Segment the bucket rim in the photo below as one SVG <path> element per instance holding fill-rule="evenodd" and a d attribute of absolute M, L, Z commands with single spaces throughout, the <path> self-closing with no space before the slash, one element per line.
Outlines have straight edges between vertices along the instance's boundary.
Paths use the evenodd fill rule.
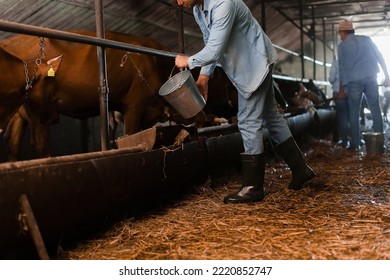
<path fill-rule="evenodd" d="M 367 135 L 370 136 L 368 135 L 375 136 L 384 135 L 384 133 L 378 132 L 362 132 L 362 135 Z"/>
<path fill-rule="evenodd" d="M 187 70 L 182 70 L 174 75 L 169 77 L 169 78 L 160 88 L 158 92 L 160 96 L 165 96 L 171 94 L 171 93 L 179 88 L 181 88 L 186 81 L 190 78 L 190 75 L 192 77 L 190 70 L 186 69 Z M 188 75 L 184 77 L 181 85 L 173 83 L 179 74 L 182 75 Z"/>

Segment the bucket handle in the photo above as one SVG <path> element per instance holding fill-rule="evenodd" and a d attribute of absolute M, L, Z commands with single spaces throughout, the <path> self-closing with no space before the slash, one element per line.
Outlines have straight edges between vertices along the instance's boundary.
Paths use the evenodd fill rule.
<path fill-rule="evenodd" d="M 176 65 L 174 65 L 170 73 L 169 79 L 170 77 L 171 79 L 174 70 L 176 67 Z M 188 68 L 178 68 L 181 72 L 185 70 L 188 70 Z"/>
<path fill-rule="evenodd" d="M 173 72 L 176 67 L 176 66 L 175 64 L 171 71 L 169 78 L 170 79 L 172 78 Z M 179 88 L 182 87 L 182 86 L 184 83 L 182 79 L 180 79 Z M 188 68 L 178 68 L 180 71 L 181 74 L 184 70 L 188 70 Z M 181 75 L 182 77 L 182 74 Z"/>

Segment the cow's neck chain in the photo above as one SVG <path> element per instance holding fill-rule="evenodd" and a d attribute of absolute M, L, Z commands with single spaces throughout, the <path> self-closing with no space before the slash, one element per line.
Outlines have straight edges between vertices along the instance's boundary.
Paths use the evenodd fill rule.
<path fill-rule="evenodd" d="M 40 37 L 39 45 L 40 47 L 37 57 L 38 58 L 34 61 L 35 65 L 34 69 L 33 70 L 31 78 L 29 77 L 28 64 L 31 62 L 22 62 L 24 63 L 25 75 L 26 85 L 25 90 L 26 90 L 25 94 L 25 98 L 27 101 L 28 96 L 28 92 L 32 87 L 32 85 L 36 77 L 36 74 L 38 70 L 39 65 L 42 63 L 42 59 L 45 58 L 45 47 L 46 45 L 43 37 Z"/>
<path fill-rule="evenodd" d="M 152 95 L 153 96 L 154 96 L 154 92 L 151 87 L 150 85 L 144 76 L 142 72 L 137 65 L 131 56 L 134 53 L 128 51 L 122 58 L 122 62 L 120 65 L 122 68 L 129 58 L 130 60 L 137 71 L 138 74 L 141 80 L 141 81 L 145 83 L 149 90 Z M 135 54 L 140 55 L 139 53 L 136 53 Z"/>
<path fill-rule="evenodd" d="M 150 85 L 144 76 L 142 72 L 137 65 L 133 59 L 130 55 L 135 53 L 128 51 L 122 58 L 122 63 L 121 61 L 120 68 L 121 66 L 122 68 L 129 58 L 130 60 L 137 71 L 140 78 L 146 85 L 148 88 L 149 92 L 161 105 L 165 106 L 161 101 L 155 94 Z M 140 53 L 136 53 L 134 54 L 140 55 Z"/>

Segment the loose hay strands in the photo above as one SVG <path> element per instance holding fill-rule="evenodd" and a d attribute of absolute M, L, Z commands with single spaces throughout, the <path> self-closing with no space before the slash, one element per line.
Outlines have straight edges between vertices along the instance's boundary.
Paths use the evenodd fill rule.
<path fill-rule="evenodd" d="M 145 259 L 150 260 L 183 259 L 205 260 L 210 259 L 323 259 L 359 259 L 386 260 L 390 259 L 390 207 L 389 199 L 390 189 L 389 153 L 377 158 L 367 158 L 360 154 L 352 154 L 337 147 L 329 141 L 311 141 L 306 157 L 309 164 L 317 172 L 317 177 L 309 183 L 307 187 L 300 191 L 286 190 L 291 175 L 283 163 L 269 163 L 267 167 L 265 189 L 268 194 L 263 202 L 259 203 L 238 205 L 226 205 L 222 203 L 224 196 L 240 188 L 240 176 L 232 175 L 227 182 L 218 182 L 212 189 L 209 182 L 196 188 L 193 193 L 175 204 L 165 208 L 161 213 L 154 213 L 120 222 L 100 237 L 80 244 L 76 249 L 65 252 L 64 258 L 73 259 Z"/>

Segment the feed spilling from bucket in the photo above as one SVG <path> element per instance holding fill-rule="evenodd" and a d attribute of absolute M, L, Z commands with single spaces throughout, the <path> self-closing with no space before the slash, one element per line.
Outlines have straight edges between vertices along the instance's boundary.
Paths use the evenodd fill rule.
<path fill-rule="evenodd" d="M 168 79 L 161 87 L 159 91 L 159 95 L 163 96 L 165 100 L 185 118 L 187 119 L 192 117 L 198 114 L 203 109 L 206 104 L 206 102 L 200 92 L 190 71 L 188 70 L 183 70 Z"/>

